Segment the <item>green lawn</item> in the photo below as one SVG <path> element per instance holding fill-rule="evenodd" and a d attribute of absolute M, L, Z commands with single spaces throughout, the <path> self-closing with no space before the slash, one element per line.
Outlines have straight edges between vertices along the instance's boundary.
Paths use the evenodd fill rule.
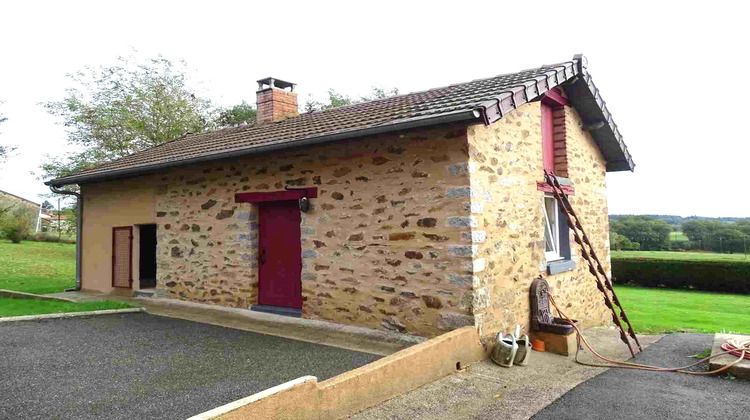
<path fill-rule="evenodd" d="M 132 306 L 126 303 L 115 301 L 100 301 L 76 303 L 60 301 L 51 301 L 31 299 L 0 298 L 0 317 L 6 317 L 54 313 L 77 312 L 113 309 L 131 308 Z"/>
<path fill-rule="evenodd" d="M 68 288 L 75 286 L 75 245 L 68 244 L 25 241 L 19 244 L 14 244 L 6 240 L 0 240 L 0 289 L 19 291 L 36 294 L 43 294 L 61 292 Z M 116 301 L 103 301 L 75 303 L 71 302 L 28 299 L 0 298 L 0 317 L 70 312 L 77 312 L 110 309 L 129 308 L 133 305 Z"/>
<path fill-rule="evenodd" d="M 729 294 L 622 286 L 616 286 L 616 291 L 637 333 L 694 332 L 706 333 L 725 332 L 750 334 L 750 296 Z"/>
<path fill-rule="evenodd" d="M 611 254 L 613 259 L 637 258 L 656 259 L 682 260 L 689 261 L 745 261 L 750 263 L 750 255 L 738 254 L 729 254 L 702 252 L 686 252 L 664 251 L 612 251 Z"/>
<path fill-rule="evenodd" d="M 39 294 L 60 292 L 75 285 L 75 244 L 37 242 L 25 241 L 19 244 L 14 244 L 6 240 L 0 240 L 0 289 L 4 289 Z"/>
<path fill-rule="evenodd" d="M 670 232 L 670 240 L 673 241 L 688 241 L 689 239 L 683 232 L 677 231 L 672 231 L 674 232 Z"/>

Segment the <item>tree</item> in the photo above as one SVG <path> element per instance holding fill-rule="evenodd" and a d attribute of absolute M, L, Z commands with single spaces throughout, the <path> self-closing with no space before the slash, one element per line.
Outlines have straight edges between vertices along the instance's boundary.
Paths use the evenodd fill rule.
<path fill-rule="evenodd" d="M 31 229 L 35 224 L 37 215 L 33 208 L 15 203 L 8 205 L 0 203 L 0 236 L 9 240 L 14 243 L 18 243 L 27 237 Z"/>
<path fill-rule="evenodd" d="M 63 157 L 50 158 L 41 166 L 43 178 L 62 176 L 140 151 L 176 138 L 187 133 L 198 133 L 206 130 L 212 120 L 210 102 L 196 96 L 188 87 L 186 66 L 184 62 L 174 63 L 162 56 L 153 59 L 141 60 L 120 57 L 117 66 L 88 68 L 68 76 L 73 84 L 64 99 L 43 104 L 49 113 L 60 118 L 68 131 L 67 140 L 70 147 L 75 150 Z"/>
<path fill-rule="evenodd" d="M 333 89 L 328 89 L 328 99 L 324 103 L 313 99 L 309 97 L 304 106 L 305 112 L 319 111 L 368 101 L 385 98 L 398 95 L 399 91 L 398 88 L 392 88 L 391 90 L 387 90 L 373 86 L 370 95 L 366 96 L 362 96 L 359 100 L 352 100 L 349 96 L 337 92 Z"/>
<path fill-rule="evenodd" d="M 610 249 L 619 251 L 624 250 L 637 250 L 640 248 L 640 244 L 632 241 L 623 235 L 619 234 L 611 229 L 610 232 Z"/>
<path fill-rule="evenodd" d="M 0 164 L 1 164 L 5 163 L 12 153 L 17 148 L 14 146 L 4 146 L 0 145 Z M 3 122 L 7 121 L 7 117 L 4 117 L 1 113 L 0 115 L 0 124 L 5 123 Z M 0 101 L 0 105 L 4 102 Z"/>
<path fill-rule="evenodd" d="M 41 206 L 43 210 L 48 210 L 46 211 L 54 210 L 54 205 L 47 200 L 44 200 L 44 201 Z"/>
<path fill-rule="evenodd" d="M 714 232 L 709 238 L 709 245 L 714 252 L 727 252 L 731 253 L 736 252 L 744 252 L 744 247 L 748 239 L 748 237 L 741 231 L 728 226 L 726 226 Z"/>
<path fill-rule="evenodd" d="M 256 108 L 244 101 L 240 104 L 230 108 L 219 110 L 219 115 L 215 121 L 217 126 L 222 127 L 227 127 L 238 126 L 242 124 L 252 124 L 256 118 Z"/>
<path fill-rule="evenodd" d="M 672 229 L 667 222 L 652 217 L 644 216 L 625 216 L 611 224 L 612 228 L 615 232 L 628 238 L 630 241 L 640 243 L 640 250 L 658 250 L 669 249 L 670 242 L 669 235 Z"/>

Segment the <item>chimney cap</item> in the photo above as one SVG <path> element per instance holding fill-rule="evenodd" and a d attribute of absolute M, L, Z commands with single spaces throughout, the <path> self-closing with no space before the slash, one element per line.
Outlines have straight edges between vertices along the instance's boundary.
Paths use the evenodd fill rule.
<path fill-rule="evenodd" d="M 290 82 L 284 81 L 283 80 L 271 77 L 269 77 L 258 80 L 259 91 L 271 88 L 275 88 L 282 89 L 290 88 L 290 91 L 293 92 L 295 84 Z"/>

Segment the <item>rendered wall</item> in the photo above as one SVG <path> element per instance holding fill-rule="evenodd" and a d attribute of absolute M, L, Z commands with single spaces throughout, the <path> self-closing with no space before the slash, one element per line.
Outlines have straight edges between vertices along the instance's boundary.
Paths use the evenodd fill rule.
<path fill-rule="evenodd" d="M 156 181 L 154 176 L 142 177 L 137 183 L 131 180 L 82 185 L 81 189 L 84 199 L 82 257 L 82 290 L 109 292 L 115 290 L 111 287 L 112 277 L 112 227 L 140 225 L 156 223 Z M 138 250 L 138 227 L 133 227 L 133 287 L 138 289 Z"/>
<path fill-rule="evenodd" d="M 566 308 L 568 314 L 582 320 L 588 326 L 605 324 L 609 319 L 604 304 L 584 261 L 579 260 L 574 271 L 551 275 L 546 275 L 542 204 L 543 192 L 537 190 L 537 182 L 543 181 L 543 165 L 540 102 L 533 102 L 524 105 L 490 126 L 475 125 L 468 128 L 472 194 L 476 197 L 487 197 L 482 203 L 472 200 L 478 227 L 473 231 L 476 248 L 474 314 L 481 336 L 486 340 L 499 331 L 510 331 L 517 323 L 528 329 L 530 317 L 529 290 L 531 282 L 541 274 L 546 278 L 557 301 Z M 580 117 L 574 109 L 565 107 L 568 173 L 576 192 L 571 201 L 598 253 L 609 271 L 608 217 L 605 178 L 605 161 L 590 135 L 582 130 Z M 575 260 L 579 252 L 571 236 L 571 249 Z"/>

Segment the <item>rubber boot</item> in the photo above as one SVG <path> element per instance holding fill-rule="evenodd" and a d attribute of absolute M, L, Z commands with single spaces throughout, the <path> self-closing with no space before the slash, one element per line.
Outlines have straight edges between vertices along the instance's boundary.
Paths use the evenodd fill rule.
<path fill-rule="evenodd" d="M 518 348 L 514 334 L 509 334 L 503 337 L 502 333 L 498 333 L 493 351 L 491 357 L 492 360 L 497 364 L 504 367 L 512 367 Z"/>

